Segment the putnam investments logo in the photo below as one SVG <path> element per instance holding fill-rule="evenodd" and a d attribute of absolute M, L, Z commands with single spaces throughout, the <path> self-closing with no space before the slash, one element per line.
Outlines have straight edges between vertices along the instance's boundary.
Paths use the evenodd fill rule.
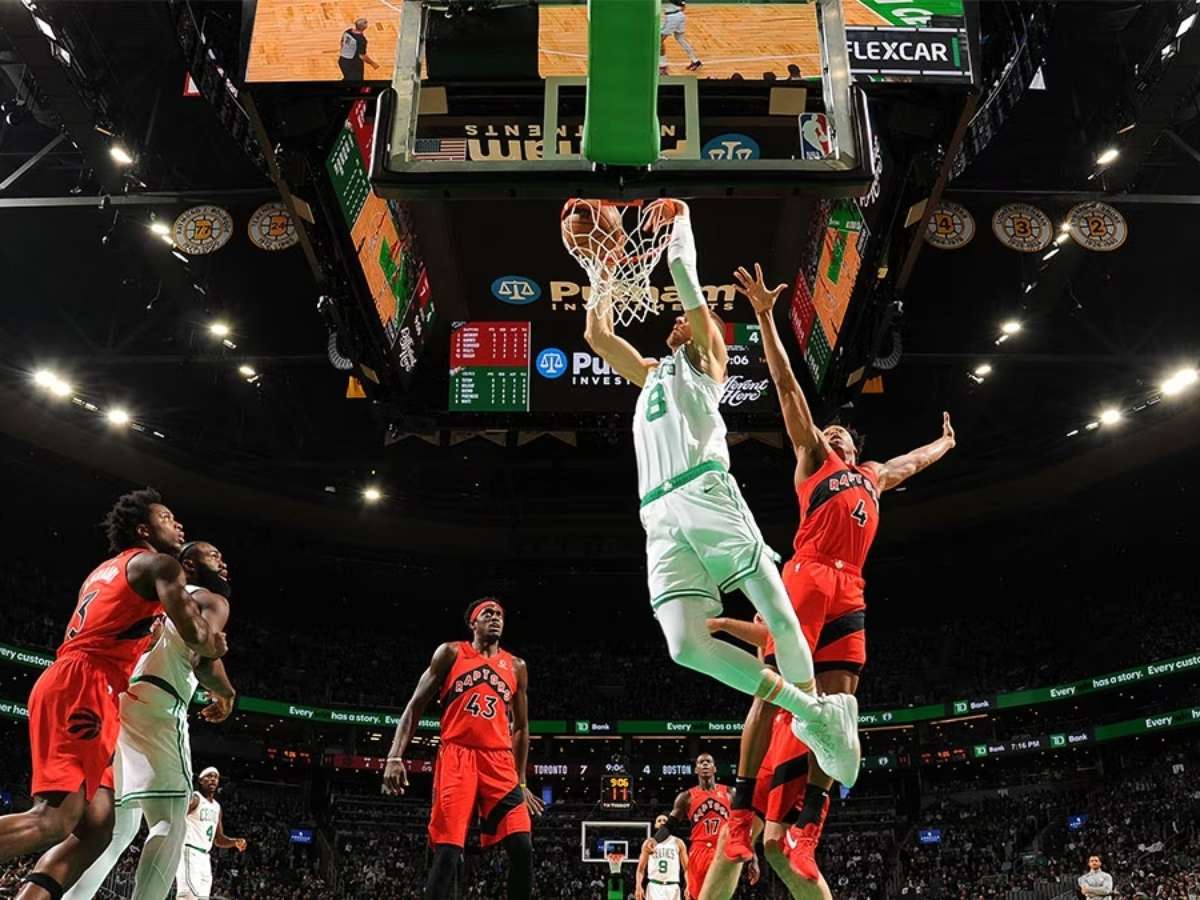
<path fill-rule="evenodd" d="M 542 295 L 542 288 L 537 282 L 525 276 L 513 275 L 504 275 L 497 278 L 492 282 L 491 291 L 496 299 L 507 304 L 521 306 L 536 302 Z"/>

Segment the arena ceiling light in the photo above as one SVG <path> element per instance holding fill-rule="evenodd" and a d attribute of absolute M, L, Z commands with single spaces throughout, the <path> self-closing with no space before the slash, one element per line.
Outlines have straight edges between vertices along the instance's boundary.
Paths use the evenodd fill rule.
<path fill-rule="evenodd" d="M 1055 246 L 1047 253 L 1042 257 L 1043 261 L 1048 261 L 1061 252 L 1061 248 L 1059 246 Z M 1056 239 L 1056 245 L 1059 243 Z"/>
<path fill-rule="evenodd" d="M 1060 246 L 1066 243 L 1070 239 L 1070 235 L 1068 233 L 1062 232 L 1055 237 L 1054 242 L 1056 245 Z"/>
<path fill-rule="evenodd" d="M 208 329 L 210 334 L 215 337 L 222 338 L 228 337 L 231 332 L 231 328 L 226 322 L 219 320 L 215 320 L 209 324 Z"/>
<path fill-rule="evenodd" d="M 243 364 L 238 367 L 238 372 L 247 379 L 255 377 L 257 373 L 254 368 L 246 364 Z"/>
<path fill-rule="evenodd" d="M 988 363 L 983 363 L 974 368 L 974 374 L 979 377 L 982 378 L 992 373 L 993 367 Z"/>
<path fill-rule="evenodd" d="M 1116 147 L 1110 146 L 1102 151 L 1096 158 L 1097 165 L 1106 166 L 1113 162 L 1119 157 L 1120 153 Z"/>
<path fill-rule="evenodd" d="M 149 226 L 150 230 L 155 234 L 161 236 L 166 236 L 170 235 L 171 229 L 166 223 L 155 220 Z"/>
<path fill-rule="evenodd" d="M 1180 38 L 1189 31 L 1195 24 L 1197 17 L 1197 13 L 1193 13 L 1184 19 L 1183 19 L 1178 27 L 1175 37 Z"/>
<path fill-rule="evenodd" d="M 119 164 L 123 166 L 132 165 L 134 161 L 133 157 L 127 149 L 119 142 L 114 142 L 110 148 L 110 156 Z"/>
<path fill-rule="evenodd" d="M 1174 396 L 1186 389 L 1195 385 L 1200 378 L 1200 374 L 1193 368 L 1185 368 L 1178 371 L 1162 383 L 1161 390 L 1165 396 Z"/>
<path fill-rule="evenodd" d="M 71 394 L 73 390 L 71 385 L 49 369 L 40 369 L 34 373 L 34 383 L 57 397 L 65 397 Z"/>
<path fill-rule="evenodd" d="M 1112 407 L 1104 409 L 1100 414 L 1099 419 L 1100 424 L 1107 426 L 1111 426 L 1120 422 L 1122 418 L 1121 412 L 1115 408 Z"/>
<path fill-rule="evenodd" d="M 374 486 L 368 486 L 362 490 L 362 496 L 365 502 L 370 503 L 377 503 L 382 499 L 383 495 L 380 489 Z"/>
<path fill-rule="evenodd" d="M 110 424 L 117 426 L 124 426 L 130 423 L 130 416 L 128 412 L 121 408 L 113 408 L 108 411 L 105 417 Z"/>

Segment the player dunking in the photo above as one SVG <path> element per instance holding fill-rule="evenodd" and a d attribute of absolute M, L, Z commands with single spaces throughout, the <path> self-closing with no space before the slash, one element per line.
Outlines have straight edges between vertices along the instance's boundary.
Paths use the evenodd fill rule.
<path fill-rule="evenodd" d="M 717 783 L 715 761 L 710 754 L 704 753 L 696 758 L 695 769 L 698 785 L 676 795 L 670 816 L 657 830 L 646 846 L 654 853 L 658 843 L 667 841 L 673 832 L 683 831 L 690 824 L 687 873 L 687 891 L 689 900 L 698 898 L 708 870 L 713 860 L 719 834 L 729 815 L 730 796 L 728 787 Z"/>
<path fill-rule="evenodd" d="M 64 900 L 91 900 L 136 836 L 144 818 L 150 831 L 139 859 L 132 900 L 160 900 L 165 897 L 186 853 L 185 844 L 197 845 L 189 821 L 189 797 L 195 807 L 187 707 L 198 685 L 203 684 L 214 699 L 200 714 L 211 723 L 223 721 L 231 713 L 236 694 L 220 660 L 201 660 L 185 643 L 173 623 L 167 619 L 150 650 L 138 660 L 127 692 L 119 698 L 121 724 L 114 760 L 116 823 L 109 847 L 64 896 Z M 223 631 L 227 625 L 231 592 L 228 569 L 219 549 L 209 542 L 191 541 L 178 554 L 188 582 L 187 589 L 211 630 Z"/>
<path fill-rule="evenodd" d="M 864 584 L 861 571 L 878 526 L 879 495 L 942 458 L 956 444 L 948 413 L 943 414 L 943 436 L 931 443 L 885 462 L 858 463 L 858 449 L 848 430 L 836 424 L 819 431 L 788 359 L 773 318 L 773 306 L 786 286 L 766 288 L 761 267 L 756 264 L 754 278 L 743 267 L 735 273 L 739 292 L 748 297 L 755 311 L 770 372 L 778 393 L 786 428 L 796 455 L 795 485 L 799 501 L 800 523 L 794 542 L 794 555 L 784 568 L 784 582 L 814 659 L 819 688 L 824 691 L 853 694 L 866 661 Z M 829 806 L 829 789 L 839 777 L 829 774 L 811 743 L 807 785 L 798 822 L 787 834 L 786 853 L 792 870 L 813 883 L 821 877 L 814 858 Z M 764 731 L 768 721 L 760 707 L 751 711 L 744 730 L 735 801 L 726 853 L 734 858 L 749 858 L 750 815 L 746 779 L 759 768 L 752 752 L 762 744 L 752 733 Z M 768 660 L 775 649 L 776 640 L 767 646 Z"/>
<path fill-rule="evenodd" d="M 53 845 L 25 878 L 19 900 L 57 900 L 108 846 L 113 828 L 112 759 L 119 725 L 117 698 L 127 687 L 131 669 L 148 646 L 155 617 L 165 611 L 187 644 L 205 658 L 219 658 L 227 650 L 223 633 L 211 630 L 187 592 L 183 571 L 174 557 L 183 543 L 183 530 L 157 492 L 149 488 L 122 495 L 104 520 L 112 557 L 99 565 L 85 580 L 56 660 L 36 681 L 29 698 L 29 730 L 33 764 L 32 809 L 0 818 L 0 862 Z"/>
<path fill-rule="evenodd" d="M 635 900 L 683 900 L 680 887 L 681 873 L 688 870 L 689 858 L 686 846 L 680 838 L 672 836 L 661 842 L 649 839 L 643 843 L 635 877 Z M 668 826 L 669 819 L 668 815 L 659 815 L 654 821 L 654 834 Z"/>
<path fill-rule="evenodd" d="M 660 74 L 669 74 L 666 52 L 666 42 L 668 37 L 672 36 L 687 55 L 690 61 L 687 67 L 689 71 L 699 70 L 703 63 L 686 37 L 686 0 L 663 0 L 663 18 L 660 35 Z"/>
<path fill-rule="evenodd" d="M 641 519 L 647 534 L 647 564 L 651 603 L 675 662 L 705 673 L 740 692 L 768 700 L 794 713 L 797 732 L 823 763 L 852 785 L 860 765 L 856 701 L 849 693 L 816 697 L 812 659 L 783 584 L 734 477 L 730 476 L 726 428 L 718 408 L 726 380 L 727 354 L 721 324 L 705 303 L 696 270 L 696 250 L 687 205 L 675 200 L 663 200 L 646 212 L 648 218 L 674 222 L 667 260 L 686 315 L 677 318 L 667 341 L 671 354 L 657 361 L 646 358 L 614 331 L 611 305 L 597 305 L 588 310 L 585 338 L 591 347 L 620 375 L 640 387 L 633 424 L 641 501 Z M 782 677 L 747 652 L 711 637 L 705 619 L 721 610 L 720 594 L 742 589 L 775 636 Z"/>
<path fill-rule="evenodd" d="M 489 597 L 471 602 L 465 616 L 473 640 L 441 644 L 421 678 L 398 723 L 385 768 L 383 793 L 400 796 L 409 787 L 403 759 L 421 715 L 436 695 L 442 706 L 440 742 L 435 768 L 429 840 L 435 852 L 425 891 L 426 900 L 444 900 L 452 895 L 471 819 L 479 818 L 483 848 L 501 843 L 509 856 L 508 900 L 530 900 L 532 888 L 531 812 L 540 816 L 543 804 L 527 789 L 525 778 L 529 741 L 526 664 L 498 646 L 504 625 L 504 612 L 499 602 Z"/>

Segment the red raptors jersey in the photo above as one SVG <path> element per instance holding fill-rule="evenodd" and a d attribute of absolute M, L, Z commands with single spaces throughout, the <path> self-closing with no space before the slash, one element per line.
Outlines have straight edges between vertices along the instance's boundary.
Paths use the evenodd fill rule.
<path fill-rule="evenodd" d="M 101 564 L 85 580 L 80 590 L 77 605 L 66 630 L 64 639 L 57 652 L 60 657 L 69 653 L 82 653 L 114 666 L 128 675 L 141 655 L 148 649 L 150 629 L 156 617 L 162 613 L 162 607 L 158 600 L 147 600 L 131 588 L 126 576 L 126 566 L 134 556 L 148 551 L 143 548 L 134 548 L 123 552 Z"/>
<path fill-rule="evenodd" d="M 512 655 L 500 648 L 494 656 L 485 656 L 479 653 L 470 642 L 457 642 L 457 657 L 442 687 L 440 696 L 442 705 L 441 740 L 473 748 L 490 750 L 511 749 L 512 745 L 510 720 L 512 700 L 517 687 Z"/>
<path fill-rule="evenodd" d="M 710 790 L 705 790 L 698 786 L 689 789 L 689 819 L 692 823 L 691 842 L 715 842 L 723 823 L 728 819 L 731 800 L 728 786 L 717 784 Z"/>
<path fill-rule="evenodd" d="M 879 493 L 877 475 L 872 467 L 849 466 L 833 452 L 829 452 L 823 464 L 797 487 L 800 512 L 800 522 L 794 541 L 795 554 L 799 557 L 810 554 L 828 557 L 862 568 L 877 530 L 879 510 Z"/>

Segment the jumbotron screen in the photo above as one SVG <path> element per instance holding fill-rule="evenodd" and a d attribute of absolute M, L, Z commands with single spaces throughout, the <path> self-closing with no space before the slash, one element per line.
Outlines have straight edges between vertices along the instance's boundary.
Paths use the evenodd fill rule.
<path fill-rule="evenodd" d="M 355 103 L 325 162 L 325 167 L 350 237 L 364 282 L 381 328 L 385 352 L 405 379 L 411 376 L 435 314 L 428 275 L 406 207 L 398 201 L 385 201 L 371 191 L 367 173 L 371 150 L 372 128 L 366 117 L 368 106 L 365 100 Z"/>

